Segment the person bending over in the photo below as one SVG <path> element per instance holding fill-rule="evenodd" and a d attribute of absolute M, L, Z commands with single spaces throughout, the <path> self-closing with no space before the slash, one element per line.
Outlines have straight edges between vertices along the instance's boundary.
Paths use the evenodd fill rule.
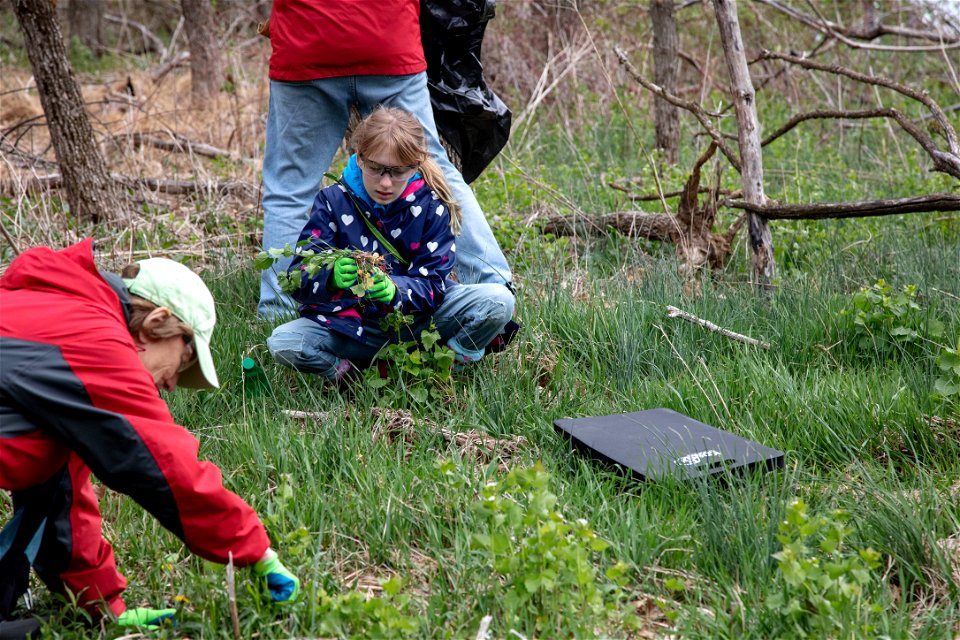
<path fill-rule="evenodd" d="M 110 489 L 129 495 L 183 541 L 192 553 L 224 565 L 230 553 L 236 566 L 252 566 L 255 574 L 265 579 L 271 600 L 282 604 L 298 599 L 300 580 L 284 567 L 271 547 L 263 525 L 250 505 L 224 487 L 220 471 L 214 464 L 198 460 L 198 441 L 175 422 L 157 389 L 170 391 L 177 387 L 214 388 L 219 386 L 209 346 L 216 318 L 213 298 L 200 277 L 173 260 L 153 258 L 126 267 L 122 277 L 97 271 L 90 239 L 59 251 L 44 247 L 27 250 L 10 264 L 0 283 L 0 488 L 12 492 L 14 514 L 0 534 L 0 619 L 8 616 L 27 587 L 30 566 L 53 593 L 71 593 L 80 605 L 102 614 L 105 607 L 123 625 L 152 625 L 174 614 L 174 609 L 127 609 L 122 597 L 127 582 L 117 569 L 111 545 L 103 538 L 97 498 L 90 481 L 91 470 Z"/>
<path fill-rule="evenodd" d="M 357 368 L 367 367 L 383 346 L 402 337 L 381 328 L 381 320 L 395 309 L 414 318 L 403 339 L 414 339 L 433 320 L 441 337 L 454 352 L 456 362 L 463 364 L 481 359 L 486 346 L 500 333 L 513 314 L 515 298 L 501 283 L 460 284 L 448 278 L 456 259 L 455 237 L 461 213 L 443 174 L 428 151 L 421 123 L 409 113 L 392 107 L 379 107 L 357 126 L 351 145 L 354 150 L 339 182 L 318 192 L 308 221 L 302 232 L 288 273 L 300 278 L 300 286 L 293 296 L 299 303 L 299 318 L 275 328 L 266 345 L 278 362 L 304 372 L 316 373 L 335 381 Z M 304 255 L 338 249 L 358 250 L 383 256 L 386 270 L 375 273 L 369 290 L 355 292 L 360 274 L 357 259 L 344 255 L 311 276 L 304 263 Z"/>

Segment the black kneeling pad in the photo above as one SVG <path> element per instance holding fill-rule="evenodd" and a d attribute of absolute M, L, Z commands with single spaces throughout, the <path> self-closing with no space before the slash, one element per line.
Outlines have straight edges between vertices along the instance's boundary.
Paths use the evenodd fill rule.
<path fill-rule="evenodd" d="M 554 421 L 556 428 L 571 437 L 577 447 L 593 457 L 625 467 L 644 480 L 655 480 L 670 476 L 683 479 L 715 474 L 728 470 L 741 470 L 758 467 L 768 470 L 782 467 L 785 461 L 783 453 L 705 424 L 671 410 L 662 408 L 630 413 Z"/>

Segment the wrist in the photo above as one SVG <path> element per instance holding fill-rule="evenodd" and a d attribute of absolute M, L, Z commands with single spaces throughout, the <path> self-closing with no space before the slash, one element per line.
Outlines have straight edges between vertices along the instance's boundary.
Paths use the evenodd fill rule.
<path fill-rule="evenodd" d="M 261 558 L 254 565 L 254 572 L 261 573 L 268 571 L 272 568 L 271 565 L 278 559 L 278 555 L 272 548 L 268 547 Z"/>

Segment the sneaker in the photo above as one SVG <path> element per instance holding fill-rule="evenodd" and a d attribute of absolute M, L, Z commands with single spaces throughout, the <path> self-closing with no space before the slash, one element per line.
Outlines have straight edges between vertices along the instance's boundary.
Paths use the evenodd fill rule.
<path fill-rule="evenodd" d="M 494 339 L 486 346 L 484 350 L 486 354 L 497 353 L 504 350 L 512 341 L 522 327 L 517 321 L 511 319 L 505 326 L 501 333 L 494 337 Z"/>

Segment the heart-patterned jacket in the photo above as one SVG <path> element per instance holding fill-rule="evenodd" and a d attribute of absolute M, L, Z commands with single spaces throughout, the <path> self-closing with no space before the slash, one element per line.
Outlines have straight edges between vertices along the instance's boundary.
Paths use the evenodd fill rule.
<path fill-rule="evenodd" d="M 365 342 L 364 325 L 378 327 L 381 319 L 395 307 L 424 323 L 442 303 L 447 289 L 458 284 L 448 278 L 454 264 L 456 248 L 448 208 L 418 174 L 412 177 L 398 199 L 384 206 L 374 203 L 365 192 L 355 157 L 351 157 L 341 181 L 320 191 L 315 199 L 310 217 L 299 238 L 299 250 L 357 249 L 382 255 L 385 259 L 390 277 L 397 287 L 397 293 L 389 305 L 358 298 L 349 290 L 334 290 L 329 284 L 332 275 L 329 269 L 322 269 L 312 278 L 303 270 L 301 257 L 295 257 L 289 268 L 303 271 L 300 288 L 293 296 L 300 304 L 300 313 L 337 332 Z M 361 218 L 366 217 L 408 264 L 400 263 L 377 239 Z"/>

